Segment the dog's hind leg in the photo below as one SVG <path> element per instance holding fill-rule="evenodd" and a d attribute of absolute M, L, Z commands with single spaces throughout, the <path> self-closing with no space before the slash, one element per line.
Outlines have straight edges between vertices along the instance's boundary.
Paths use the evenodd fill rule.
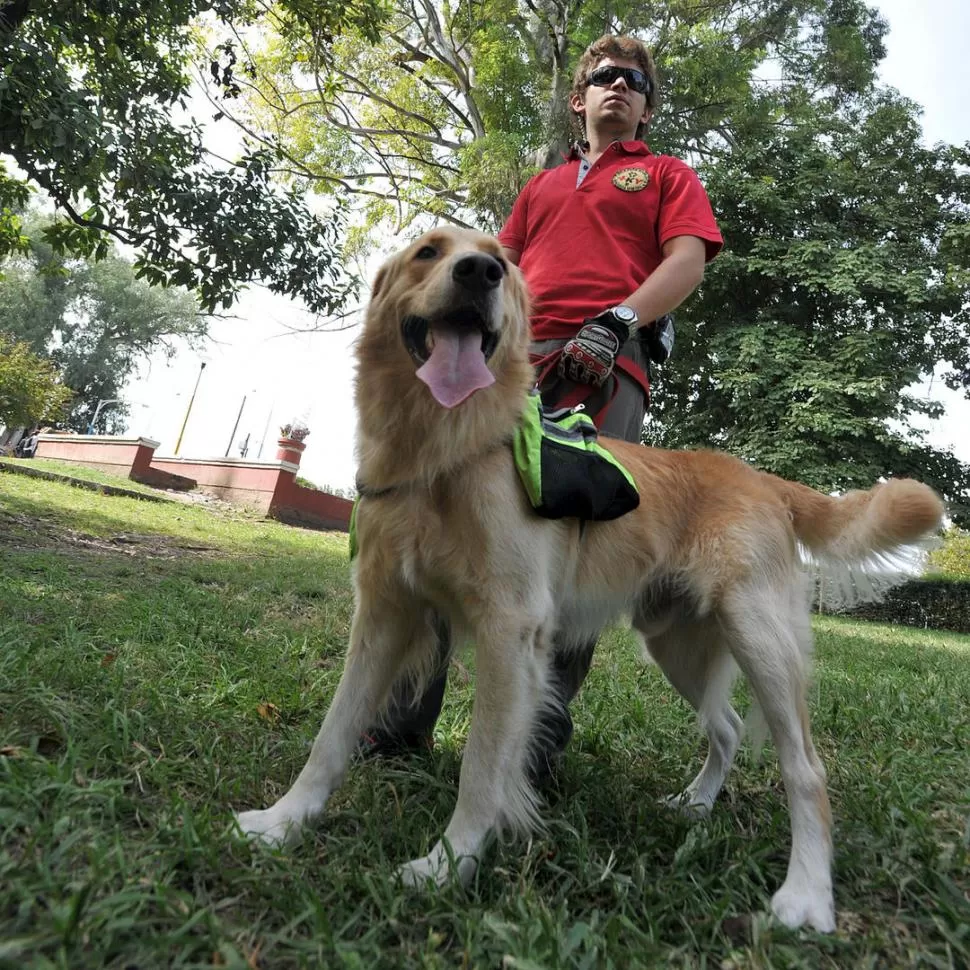
<path fill-rule="evenodd" d="M 411 613 L 405 607 L 395 610 L 386 602 L 359 605 L 354 619 L 345 667 L 332 702 L 312 747 L 308 761 L 287 793 L 268 810 L 241 812 L 237 817 L 239 828 L 246 834 L 270 844 L 290 843 L 296 840 L 303 826 L 320 814 L 332 792 L 340 782 L 362 733 L 373 721 L 381 708 L 398 673 L 408 666 L 421 666 L 421 652 L 434 649 L 434 629 L 429 612 L 417 608 Z"/>
<path fill-rule="evenodd" d="M 670 796 L 665 804 L 694 817 L 706 817 L 711 811 L 731 767 L 743 733 L 742 721 L 730 704 L 730 691 L 737 670 L 722 636 L 713 621 L 677 622 L 661 633 L 652 635 L 648 624 L 634 618 L 634 626 L 643 635 L 647 649 L 669 681 L 695 709 L 708 739 L 708 751 L 703 767 L 682 793 Z"/>
<path fill-rule="evenodd" d="M 831 813 L 824 769 L 812 742 L 806 698 L 806 656 L 810 648 L 811 631 L 802 599 L 793 589 L 773 588 L 763 583 L 734 591 L 721 606 L 722 616 L 731 651 L 752 686 L 774 741 L 788 798 L 792 832 L 792 847 L 786 881 L 772 898 L 771 908 L 777 918 L 792 929 L 807 924 L 824 933 L 835 929 L 832 871 Z"/>
<path fill-rule="evenodd" d="M 457 806 L 443 835 L 428 855 L 402 866 L 399 875 L 406 885 L 419 886 L 429 881 L 441 885 L 454 870 L 464 885 L 472 878 L 493 831 L 504 826 L 528 831 L 536 818 L 536 798 L 526 774 L 529 740 L 535 720 L 548 692 L 549 646 L 533 626 L 515 631 L 495 629 L 481 639 L 476 654 L 476 689 L 471 726 L 462 761 Z"/>

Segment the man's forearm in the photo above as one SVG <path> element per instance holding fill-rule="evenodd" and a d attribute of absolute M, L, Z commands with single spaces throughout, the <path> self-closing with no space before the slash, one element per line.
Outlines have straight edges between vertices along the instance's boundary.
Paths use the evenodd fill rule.
<path fill-rule="evenodd" d="M 681 236 L 670 240 L 664 245 L 663 258 L 660 264 L 648 278 L 625 302 L 637 312 L 641 326 L 648 326 L 655 320 L 679 306 L 697 287 L 704 278 L 705 246 L 703 239 L 691 236 Z"/>
<path fill-rule="evenodd" d="M 636 311 L 640 320 L 640 326 L 647 326 L 660 317 L 674 310 L 695 290 L 702 280 L 704 274 L 703 265 L 699 268 L 690 260 L 673 256 L 664 260 L 650 276 L 625 302 Z"/>

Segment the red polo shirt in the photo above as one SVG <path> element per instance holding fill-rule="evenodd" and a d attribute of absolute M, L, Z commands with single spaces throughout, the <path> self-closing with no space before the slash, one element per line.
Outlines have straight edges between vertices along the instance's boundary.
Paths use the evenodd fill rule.
<path fill-rule="evenodd" d="M 563 165 L 538 173 L 524 186 L 498 239 L 505 246 L 521 253 L 519 264 L 532 294 L 532 329 L 535 340 L 572 336 L 584 319 L 626 300 L 662 261 L 662 246 L 673 237 L 690 234 L 705 240 L 707 261 L 716 255 L 723 243 L 706 193 L 693 169 L 674 157 L 653 155 L 643 142 L 614 142 L 592 167 L 577 188 L 580 156 L 574 151 Z"/>

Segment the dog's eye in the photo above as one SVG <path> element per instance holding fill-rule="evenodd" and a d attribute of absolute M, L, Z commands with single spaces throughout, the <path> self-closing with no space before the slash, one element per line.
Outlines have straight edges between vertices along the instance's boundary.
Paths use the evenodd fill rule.
<path fill-rule="evenodd" d="M 416 253 L 415 258 L 421 260 L 426 260 L 435 258 L 438 254 L 438 251 L 433 246 L 425 245 Z"/>

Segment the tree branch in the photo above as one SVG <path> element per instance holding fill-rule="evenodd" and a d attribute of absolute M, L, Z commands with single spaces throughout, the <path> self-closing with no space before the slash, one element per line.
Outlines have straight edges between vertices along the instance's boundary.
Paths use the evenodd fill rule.
<path fill-rule="evenodd" d="M 471 119 L 450 99 L 437 87 L 421 75 L 406 62 L 400 61 L 398 66 L 431 91 L 436 97 L 440 99 L 449 110 L 462 121 L 469 131 L 474 135 L 475 129 Z"/>
<path fill-rule="evenodd" d="M 27 175 L 39 184 L 50 194 L 56 205 L 63 209 L 74 223 L 82 227 L 93 228 L 113 236 L 126 245 L 137 245 L 149 237 L 148 233 L 139 233 L 124 226 L 117 226 L 97 220 L 89 219 L 78 213 L 69 200 L 67 194 L 63 191 L 29 159 L 15 156 L 18 163 L 24 170 Z"/>
<path fill-rule="evenodd" d="M 365 83 L 347 72 L 338 71 L 339 74 L 356 84 L 360 85 L 363 90 L 357 91 L 350 88 L 345 88 L 344 93 L 366 98 L 383 105 L 398 113 L 411 118 L 420 123 L 426 125 L 433 130 L 440 139 L 442 135 L 439 126 L 424 116 L 402 107 L 389 99 L 370 90 Z"/>

